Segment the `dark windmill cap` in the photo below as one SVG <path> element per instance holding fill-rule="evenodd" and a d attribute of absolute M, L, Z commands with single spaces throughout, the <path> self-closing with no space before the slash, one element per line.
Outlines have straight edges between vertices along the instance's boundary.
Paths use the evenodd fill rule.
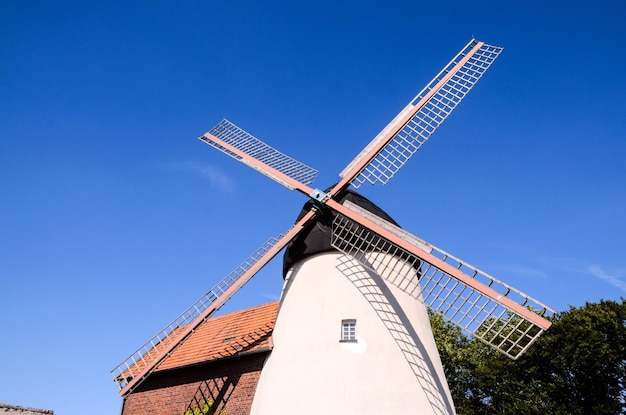
<path fill-rule="evenodd" d="M 335 212 L 330 209 L 326 209 L 322 208 L 318 213 L 318 217 L 314 223 L 304 230 L 292 241 L 287 246 L 283 259 L 283 277 L 285 277 L 289 269 L 296 263 L 307 257 L 324 252 L 335 251 L 337 250 L 331 246 L 331 228 L 332 222 L 335 216 Z M 400 226 L 385 212 L 368 199 L 358 193 L 348 189 L 340 193 L 335 199 L 338 203 L 342 203 L 347 200 L 365 209 L 379 217 L 397 226 Z M 314 201 L 308 201 L 303 207 L 296 221 L 300 219 L 314 207 Z"/>

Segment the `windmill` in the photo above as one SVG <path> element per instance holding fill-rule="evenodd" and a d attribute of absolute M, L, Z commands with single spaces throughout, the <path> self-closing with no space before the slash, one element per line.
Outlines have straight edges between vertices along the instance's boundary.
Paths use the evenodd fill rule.
<path fill-rule="evenodd" d="M 411 312 L 419 304 L 424 311 L 424 305 L 476 338 L 512 359 L 517 359 L 551 324 L 552 309 L 499 280 L 398 227 L 391 219 L 365 203 L 352 203 L 360 196 L 348 187 L 357 189 L 364 184 L 385 184 L 421 147 L 467 94 L 501 53 L 503 48 L 472 39 L 439 73 L 364 149 L 341 173 L 339 182 L 325 190 L 310 187 L 318 171 L 278 151 L 225 119 L 199 138 L 203 142 L 241 162 L 290 189 L 304 194 L 310 199 L 295 224 L 283 234 L 271 238 L 224 279 L 111 372 L 122 396 L 131 392 L 202 323 L 209 318 L 248 281 L 286 247 L 288 254 L 311 229 L 321 223 L 328 228 L 329 242 L 334 251 L 331 264 L 315 263 L 309 267 L 327 266 L 345 276 L 370 305 L 388 331 L 409 365 L 418 385 L 426 390 L 425 398 L 433 413 L 454 413 L 446 385 L 441 385 L 441 369 L 437 366 L 438 356 L 433 357 L 432 342 L 421 348 L 416 343 L 425 331 L 414 326 L 424 326 L 425 310 L 415 322 Z M 287 291 L 296 289 L 293 275 L 303 269 L 289 262 L 286 270 L 287 278 L 276 330 L 285 311 Z M 347 319 L 341 323 L 348 340 L 354 340 L 354 321 Z M 258 394 L 269 393 L 271 382 L 263 383 L 264 367 Z M 424 359 L 422 363 L 411 361 L 421 353 Z M 270 399 L 256 396 L 254 402 Z M 409 343 L 416 351 L 406 349 Z M 313 255 L 314 260 L 327 260 Z"/>

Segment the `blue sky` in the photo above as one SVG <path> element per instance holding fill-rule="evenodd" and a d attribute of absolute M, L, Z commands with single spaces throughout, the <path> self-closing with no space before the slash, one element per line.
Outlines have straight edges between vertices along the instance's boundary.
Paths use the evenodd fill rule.
<path fill-rule="evenodd" d="M 356 7 L 353 2 L 211 1 L 165 2 L 4 1 L 0 5 L 0 324 L 0 402 L 55 410 L 56 415 L 119 413 L 121 400 L 108 372 L 252 253 L 267 238 L 287 230 L 306 200 L 196 140 L 224 116 L 274 147 L 322 171 L 314 185 L 322 189 L 337 180 L 337 174 L 472 37 L 506 48 L 497 62 L 427 144 L 387 186 L 361 189 L 406 229 L 561 311 L 590 302 L 626 297 L 626 115 L 626 2 L 616 1 L 495 2 L 362 2 Z M 223 309 L 229 311 L 278 299 L 281 287 L 279 259 L 266 268 Z"/>

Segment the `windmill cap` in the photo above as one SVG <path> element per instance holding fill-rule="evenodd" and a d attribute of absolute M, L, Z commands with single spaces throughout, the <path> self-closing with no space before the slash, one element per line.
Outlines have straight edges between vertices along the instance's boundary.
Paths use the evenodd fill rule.
<path fill-rule="evenodd" d="M 288 244 L 283 257 L 283 279 L 294 264 L 310 256 L 325 252 L 337 251 L 331 244 L 331 226 L 336 213 L 330 209 L 323 208 L 318 211 L 317 219 Z M 338 203 L 342 203 L 347 200 L 365 209 L 379 217 L 397 226 L 399 226 L 388 214 L 368 199 L 354 191 L 347 189 L 338 195 L 335 199 Z M 296 223 L 300 219 L 314 207 L 314 201 L 308 201 L 304 205 L 296 220 Z"/>

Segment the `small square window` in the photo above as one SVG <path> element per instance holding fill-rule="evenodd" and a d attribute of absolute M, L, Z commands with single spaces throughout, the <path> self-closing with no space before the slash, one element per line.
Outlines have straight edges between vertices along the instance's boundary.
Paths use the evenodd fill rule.
<path fill-rule="evenodd" d="M 345 342 L 357 342 L 356 331 L 356 319 L 350 319 L 348 320 L 342 320 L 341 337 L 340 341 Z"/>

